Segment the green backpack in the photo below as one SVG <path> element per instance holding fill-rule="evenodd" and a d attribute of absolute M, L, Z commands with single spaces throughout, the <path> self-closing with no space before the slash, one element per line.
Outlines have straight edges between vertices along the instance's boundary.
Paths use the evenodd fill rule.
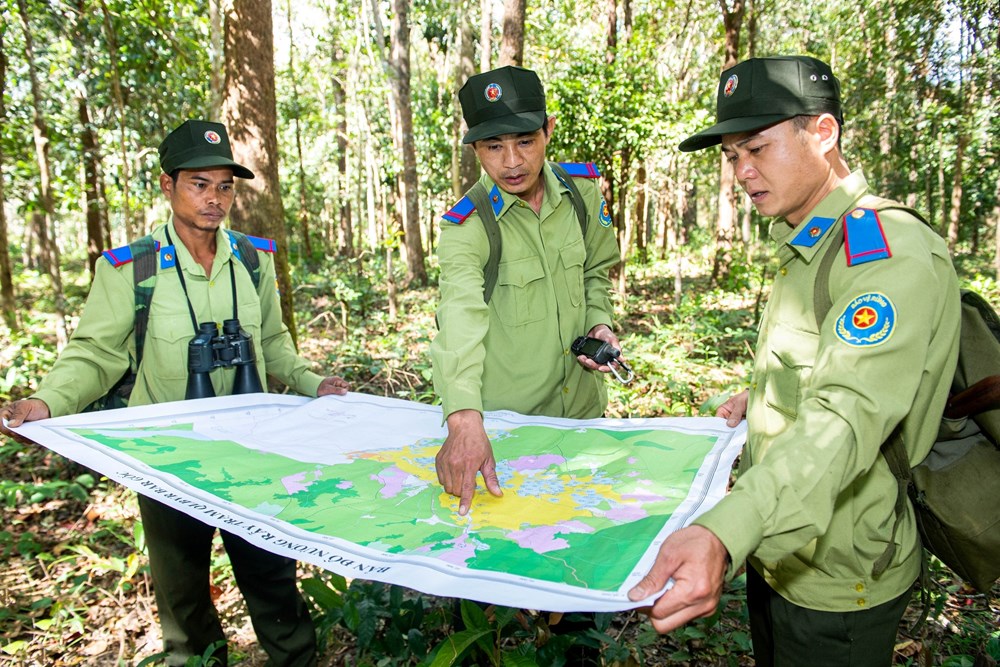
<path fill-rule="evenodd" d="M 142 361 L 145 338 L 148 327 L 150 307 L 156 282 L 157 262 L 159 256 L 157 243 L 150 234 L 136 240 L 128 245 L 133 264 L 134 302 L 134 330 L 136 354 L 129 368 L 107 393 L 84 408 L 81 412 L 89 412 L 127 407 L 131 393 L 137 378 L 137 372 Z M 225 230 L 236 244 L 239 258 L 249 273 L 255 288 L 259 290 L 260 276 L 260 263 L 256 248 L 248 236 L 235 230 Z M 107 258 L 114 263 L 112 254 Z"/>
<path fill-rule="evenodd" d="M 1000 576 L 1000 318 L 983 296 L 963 289 L 961 296 L 961 320 L 958 364 L 936 442 L 925 459 L 911 469 L 898 428 L 883 445 L 881 451 L 899 484 L 893 538 L 873 568 L 872 576 L 876 578 L 889 566 L 895 551 L 895 531 L 905 511 L 906 496 L 912 502 L 923 547 L 981 593 L 989 591 Z M 821 261 L 814 290 L 814 307 L 817 325 L 821 326 L 832 305 L 829 289 L 830 268 L 844 245 L 843 226 Z M 862 200 L 862 206 L 878 210 L 903 209 L 929 226 L 928 222 L 913 209 L 881 198 L 869 197 Z"/>

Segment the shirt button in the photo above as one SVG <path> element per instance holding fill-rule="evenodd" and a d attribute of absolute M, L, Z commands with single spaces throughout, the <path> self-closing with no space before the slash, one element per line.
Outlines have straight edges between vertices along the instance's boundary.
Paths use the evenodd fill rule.
<path fill-rule="evenodd" d="M 209 284 L 210 287 L 214 287 L 214 281 L 210 281 Z"/>
<path fill-rule="evenodd" d="M 568 387 L 564 387 L 563 391 L 566 395 L 567 394 L 570 392 L 570 388 Z"/>
<path fill-rule="evenodd" d="M 569 349 L 565 349 L 564 351 L 564 355 L 568 355 L 570 354 L 570 350 Z"/>
<path fill-rule="evenodd" d="M 780 273 L 782 276 L 786 276 L 788 271 L 787 272 L 787 268 L 783 267 L 780 269 Z"/>
<path fill-rule="evenodd" d="M 862 607 L 866 606 L 866 603 L 864 599 L 863 598 L 859 598 L 857 601 L 857 605 L 860 607 Z"/>
<path fill-rule="evenodd" d="M 862 583 L 858 583 L 855 588 L 858 593 L 860 593 L 864 591 L 864 584 Z"/>

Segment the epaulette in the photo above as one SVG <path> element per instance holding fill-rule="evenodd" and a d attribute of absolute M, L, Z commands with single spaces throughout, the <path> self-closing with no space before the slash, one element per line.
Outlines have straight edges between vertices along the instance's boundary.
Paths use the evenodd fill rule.
<path fill-rule="evenodd" d="M 600 173 L 595 163 L 584 163 L 560 162 L 559 164 L 563 167 L 570 176 L 581 178 L 600 178 Z"/>
<path fill-rule="evenodd" d="M 121 247 L 103 251 L 102 255 L 114 268 L 118 268 L 132 262 L 133 258 L 132 250 L 130 245 L 126 245 Z M 155 245 L 156 250 L 159 251 L 160 243 L 157 241 Z"/>
<path fill-rule="evenodd" d="M 277 251 L 276 242 L 272 239 L 247 235 L 247 237 L 258 251 L 266 252 L 274 254 Z"/>
<path fill-rule="evenodd" d="M 853 266 L 864 263 L 888 258 L 892 256 L 877 210 L 869 208 L 856 208 L 843 216 L 843 222 L 845 251 L 848 266 Z"/>
<path fill-rule="evenodd" d="M 442 216 L 443 219 L 456 224 L 462 224 L 475 210 L 475 206 L 469 197 L 465 196 Z"/>

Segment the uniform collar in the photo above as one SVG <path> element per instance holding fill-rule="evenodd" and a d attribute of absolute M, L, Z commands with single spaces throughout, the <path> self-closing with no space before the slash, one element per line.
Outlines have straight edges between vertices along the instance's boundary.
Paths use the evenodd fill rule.
<path fill-rule="evenodd" d="M 543 219 L 558 206 L 564 192 L 568 193 L 569 189 L 555 174 L 547 162 L 543 166 L 541 175 L 544 183 L 544 190 L 542 204 L 538 218 Z M 484 172 L 482 179 L 483 184 L 486 188 L 489 200 L 494 209 L 495 214 L 498 221 L 512 208 L 529 208 L 526 202 L 516 195 L 505 192 Z"/>
<path fill-rule="evenodd" d="M 797 254 L 808 263 L 825 244 L 826 239 L 834 234 L 839 227 L 841 217 L 864 195 L 868 192 L 868 184 L 862 171 L 856 170 L 844 179 L 839 186 L 832 191 L 804 218 L 803 222 L 792 228 L 785 220 L 777 220 L 771 225 L 770 233 L 771 239 Z"/>
<path fill-rule="evenodd" d="M 188 271 L 192 270 L 194 266 L 201 266 L 196 263 L 188 249 L 180 239 L 172 219 L 152 234 L 161 244 L 161 252 L 167 248 L 167 235 L 165 231 L 169 230 L 170 237 L 173 242 L 173 252 L 183 268 Z M 214 267 L 222 266 L 233 257 L 230 238 L 221 225 L 216 232 L 216 242 L 217 246 Z"/>

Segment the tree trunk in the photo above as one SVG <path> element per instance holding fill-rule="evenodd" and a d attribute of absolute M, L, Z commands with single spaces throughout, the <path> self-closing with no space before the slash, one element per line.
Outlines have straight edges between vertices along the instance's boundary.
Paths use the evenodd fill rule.
<path fill-rule="evenodd" d="M 227 10 L 224 23 L 225 91 L 223 114 L 231 140 L 235 160 L 255 173 L 256 178 L 242 181 L 231 214 L 233 227 L 248 233 L 273 238 L 277 245 L 275 266 L 280 293 L 283 320 L 297 344 L 297 336 L 287 246 L 287 237 L 278 174 L 278 158 L 272 15 L 270 0 L 234 0 Z"/>
<path fill-rule="evenodd" d="M 302 252 L 307 261 L 312 262 L 313 252 L 310 236 L 309 214 L 307 203 L 307 188 L 302 146 L 301 114 L 299 100 L 298 79 L 295 67 L 295 43 L 291 5 L 291 0 L 286 0 L 286 14 L 288 25 L 289 47 L 289 73 L 292 83 L 292 106 L 294 110 L 294 124 L 296 144 L 297 168 L 299 187 L 299 207 L 297 217 L 303 244 Z"/>
<path fill-rule="evenodd" d="M 37 217 L 38 226 L 37 231 L 41 258 L 52 284 L 54 305 L 56 312 L 56 328 L 57 348 L 60 352 L 68 342 L 69 335 L 66 316 L 67 306 L 61 277 L 59 252 L 55 237 L 54 222 L 54 203 L 51 188 L 51 177 L 49 155 L 50 145 L 47 126 L 42 110 L 41 92 L 36 71 L 32 32 L 25 0 L 17 0 L 24 33 L 26 58 L 29 76 L 33 107 L 35 152 L 39 170 L 39 202 L 42 210 Z"/>
<path fill-rule="evenodd" d="M 747 18 L 747 59 L 756 58 L 756 53 L 757 37 L 759 33 L 758 26 L 766 4 L 766 0 L 745 0 L 745 11 Z"/>
<path fill-rule="evenodd" d="M 469 0 L 462 0 L 459 4 L 458 29 L 459 55 L 457 60 L 454 80 L 455 84 L 453 99 L 452 181 L 453 196 L 457 199 L 473 186 L 479 175 L 479 169 L 475 155 L 471 148 L 462 143 L 462 138 L 467 130 L 458 98 L 458 91 L 468 78 L 475 73 L 474 54 L 474 46 L 471 23 L 471 15 Z"/>
<path fill-rule="evenodd" d="M 354 235 L 348 171 L 347 108 L 347 94 L 343 80 L 345 69 L 343 48 L 335 44 L 332 49 L 332 66 L 331 85 L 333 93 L 334 112 L 337 118 L 337 187 L 334 194 L 336 198 L 338 210 L 339 245 L 338 254 L 343 257 L 354 257 Z"/>
<path fill-rule="evenodd" d="M 492 54 L 492 32 L 493 28 L 492 21 L 493 0 L 481 0 L 480 54 L 480 71 L 485 72 L 491 70 Z"/>
<path fill-rule="evenodd" d="M 109 53 L 109 61 L 111 65 L 111 74 L 112 92 L 118 114 L 120 137 L 121 165 L 122 211 L 124 226 L 128 240 L 132 240 L 138 235 L 132 219 L 130 205 L 130 182 L 131 178 L 127 146 L 126 115 L 124 96 L 121 86 L 121 80 L 118 65 L 118 54 L 119 50 L 116 35 L 105 0 L 100 0 L 103 19 L 103 25 Z"/>
<path fill-rule="evenodd" d="M 400 177 L 400 192 L 402 220 L 406 250 L 407 275 L 406 280 L 407 285 L 427 285 L 425 259 L 420 231 L 419 198 L 414 140 L 411 92 L 409 28 L 409 0 L 393 0 L 392 33 L 392 53 L 390 59 L 390 68 L 393 79 L 392 89 L 396 104 L 397 146 L 402 155 L 403 168 Z"/>
<path fill-rule="evenodd" d="M 1000 282 L 1000 179 L 997 180 L 995 202 L 992 213 L 994 238 L 994 279 Z"/>
<path fill-rule="evenodd" d="M 722 154 L 719 160 L 720 184 L 718 194 L 718 215 L 715 240 L 716 248 L 711 277 L 712 282 L 717 284 L 721 276 L 726 275 L 731 264 L 736 221 L 735 190 L 735 175 L 732 167 Z M 719 0 L 723 16 L 725 32 L 725 60 L 723 71 L 738 63 L 740 34 L 745 8 L 743 0 L 733 0 L 731 7 L 727 5 L 727 0 Z"/>
<path fill-rule="evenodd" d="M 210 72 L 208 110 L 207 120 L 218 121 L 222 119 L 222 107 L 225 94 L 223 17 L 222 0 L 208 0 L 209 22 L 209 50 Z"/>
<path fill-rule="evenodd" d="M 615 61 L 617 46 L 617 0 L 606 0 L 606 57 L 606 63 L 610 65 Z"/>
<path fill-rule="evenodd" d="M 92 122 L 89 105 L 87 86 L 83 83 L 77 87 L 75 93 L 80 131 L 80 137 L 83 173 L 83 209 L 85 213 L 87 233 L 87 260 L 91 283 L 95 275 L 96 263 L 103 250 L 110 247 L 109 224 L 102 175 L 100 146 L 95 126 Z M 76 24 L 73 31 L 73 44 L 78 60 L 79 76 L 81 81 L 85 81 L 90 64 L 88 54 L 89 43 L 85 40 L 82 22 L 88 11 L 86 0 L 76 0 Z"/>
<path fill-rule="evenodd" d="M 0 142 L 0 309 L 5 323 L 11 331 L 19 329 L 15 297 L 13 287 L 11 259 L 9 253 L 7 223 L 5 213 L 5 200 L 3 171 L 4 155 L 2 142 Z M 4 97 L 6 89 L 6 69 L 7 57 L 3 45 L 4 32 L 0 30 L 0 124 L 7 122 L 4 101 Z"/>
<path fill-rule="evenodd" d="M 78 115 L 81 126 L 80 135 L 82 151 L 84 178 L 85 211 L 87 234 L 87 262 L 92 282 L 95 275 L 97 261 L 106 248 L 104 234 L 106 213 L 103 208 L 100 195 L 101 189 L 99 181 L 100 150 L 97 136 L 90 118 L 89 107 L 85 89 L 82 85 L 77 92 Z"/>
<path fill-rule="evenodd" d="M 953 175 L 948 221 L 947 235 L 946 235 L 949 252 L 954 255 L 958 239 L 963 189 L 963 167 L 964 155 L 969 139 L 967 132 L 962 127 L 958 134 Z"/>
<path fill-rule="evenodd" d="M 501 46 L 498 61 L 498 67 L 511 65 L 519 67 L 523 65 L 523 57 L 525 24 L 526 0 L 505 0 L 505 6 Z"/>
<path fill-rule="evenodd" d="M 636 242 L 639 253 L 640 263 L 646 264 L 648 260 L 647 253 L 647 228 L 646 224 L 647 212 L 646 184 L 647 176 L 646 166 L 641 164 L 637 170 L 636 181 L 636 200 L 634 210 L 635 221 L 634 226 Z"/>

